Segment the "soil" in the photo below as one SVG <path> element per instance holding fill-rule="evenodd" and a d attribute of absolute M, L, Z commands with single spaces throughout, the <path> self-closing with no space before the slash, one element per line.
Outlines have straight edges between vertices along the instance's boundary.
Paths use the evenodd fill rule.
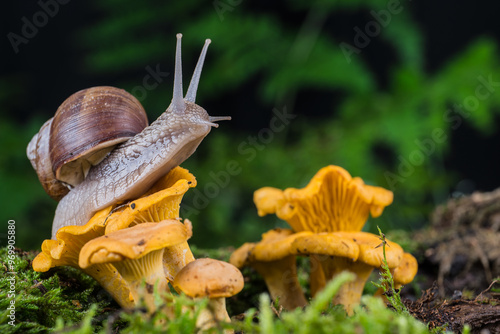
<path fill-rule="evenodd" d="M 419 300 L 405 302 L 411 314 L 421 321 L 428 323 L 431 329 L 448 324 L 448 329 L 458 333 L 463 329 L 464 324 L 469 324 L 472 333 L 500 333 L 500 189 L 489 193 L 477 193 L 457 199 L 453 199 L 436 209 L 431 218 L 431 228 L 417 233 L 414 238 L 420 246 L 415 255 L 419 262 L 419 276 L 426 277 L 420 286 L 425 290 Z"/>

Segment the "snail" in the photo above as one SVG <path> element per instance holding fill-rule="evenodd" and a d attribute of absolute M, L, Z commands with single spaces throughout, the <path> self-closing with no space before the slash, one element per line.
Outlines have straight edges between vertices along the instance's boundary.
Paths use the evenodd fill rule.
<path fill-rule="evenodd" d="M 159 116 L 157 120 L 129 139 L 115 147 L 97 164 L 88 169 L 86 177 L 63 197 L 58 204 L 55 215 L 52 228 L 52 238 L 55 239 L 56 232 L 63 226 L 76 225 L 83 225 L 99 210 L 110 205 L 138 197 L 146 191 L 161 177 L 180 164 L 190 156 L 213 127 L 219 127 L 215 122 L 232 119 L 227 116 L 217 117 L 209 116 L 205 110 L 195 103 L 196 94 L 204 60 L 210 40 L 206 40 L 185 96 L 183 98 L 181 55 L 181 42 L 182 34 L 177 34 L 177 38 L 173 96 L 171 103 L 164 113 Z M 44 135 L 43 125 L 41 130 L 32 140 L 41 141 L 40 137 Z M 33 150 L 36 145 L 31 143 L 28 147 L 28 153 Z M 51 126 L 50 131 L 55 127 Z"/>

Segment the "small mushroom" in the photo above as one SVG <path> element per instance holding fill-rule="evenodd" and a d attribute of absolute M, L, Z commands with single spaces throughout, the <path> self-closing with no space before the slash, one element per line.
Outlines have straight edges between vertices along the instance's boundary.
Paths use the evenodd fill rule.
<path fill-rule="evenodd" d="M 219 322 L 231 322 L 226 309 L 225 298 L 233 296 L 240 292 L 244 285 L 244 280 L 240 271 L 234 266 L 226 262 L 207 258 L 202 258 L 194 261 L 186 265 L 175 277 L 173 284 L 174 288 L 193 298 L 198 298 L 209 297 L 208 307 L 201 312 L 197 319 L 197 326 L 201 331 L 216 327 Z"/>
<path fill-rule="evenodd" d="M 310 231 L 317 233 L 324 232 L 349 231 L 361 231 L 369 215 L 376 217 L 381 215 L 384 207 L 392 203 L 393 195 L 391 191 L 382 188 L 367 185 L 358 177 L 354 178 L 343 168 L 331 165 L 320 169 L 305 188 L 301 189 L 289 188 L 283 191 L 269 187 L 261 188 L 254 193 L 254 201 L 260 217 L 274 212 L 280 219 L 285 220 L 295 232 Z"/>
<path fill-rule="evenodd" d="M 42 252 L 37 255 L 33 261 L 32 265 L 34 270 L 40 272 L 45 272 L 54 267 L 61 266 L 71 266 L 80 269 L 95 279 L 102 287 L 106 289 L 117 302 L 124 308 L 129 308 L 134 306 L 129 297 L 130 291 L 128 286 L 114 266 L 104 263 L 85 268 L 80 267 L 78 261 L 81 249 L 85 243 L 104 234 L 104 228 L 105 220 L 111 210 L 111 206 L 96 213 L 90 221 L 85 226 L 68 226 L 60 228 L 56 235 L 56 240 L 49 239 L 42 242 Z"/>
<path fill-rule="evenodd" d="M 273 300 L 278 299 L 281 306 L 286 309 L 290 310 L 307 305 L 307 301 L 298 280 L 297 273 L 295 252 L 293 252 L 291 246 L 296 237 L 311 235 L 311 232 L 294 233 L 288 229 L 275 229 L 267 232 L 262 235 L 262 241 L 258 243 L 247 243 L 243 245 L 238 249 L 234 251 L 230 258 L 230 262 L 237 267 L 241 268 L 247 265 L 255 269 L 264 279 L 270 294 Z"/>
<path fill-rule="evenodd" d="M 381 266 L 383 259 L 383 249 L 376 246 L 380 245 L 380 239 L 376 235 L 364 232 L 337 232 L 333 233 L 323 233 L 300 237 L 296 238 L 292 247 L 302 254 L 310 254 L 312 253 L 320 255 L 320 262 L 327 281 L 346 270 L 356 274 L 355 280 L 344 284 L 334 298 L 333 303 L 345 305 L 344 306 L 348 314 L 352 314 L 354 306 L 359 303 L 366 282 L 373 269 Z M 399 245 L 388 240 L 386 240 L 388 246 L 386 249 L 386 257 L 389 268 L 394 268 L 398 266 L 403 256 L 403 250 Z"/>
<path fill-rule="evenodd" d="M 145 223 L 113 232 L 92 240 L 85 244 L 80 253 L 79 260 L 80 267 L 85 269 L 97 264 L 109 263 L 113 265 L 128 284 L 134 302 L 137 306 L 142 296 L 150 312 L 154 312 L 157 308 L 154 302 L 153 287 L 157 284 L 159 293 L 169 292 L 168 283 L 163 270 L 163 253 L 165 248 L 184 242 L 191 237 L 190 223 L 187 219 L 185 224 L 173 219 L 155 223 Z M 140 286 L 145 282 L 145 290 Z"/>

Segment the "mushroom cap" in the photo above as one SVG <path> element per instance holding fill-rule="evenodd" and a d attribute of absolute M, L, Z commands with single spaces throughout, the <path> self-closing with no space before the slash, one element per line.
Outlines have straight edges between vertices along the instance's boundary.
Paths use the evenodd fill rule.
<path fill-rule="evenodd" d="M 246 243 L 245 243 L 233 252 L 230 257 L 229 261 L 230 263 L 238 268 L 241 268 L 249 264 L 249 261 L 250 255 L 252 251 L 256 244 L 257 243 L 252 243 L 248 242 Z"/>
<path fill-rule="evenodd" d="M 417 273 L 418 269 L 418 263 L 415 257 L 409 253 L 404 253 L 401 261 L 398 266 L 394 270 L 393 276 L 395 284 L 405 285 L 409 283 L 413 280 Z"/>
<path fill-rule="evenodd" d="M 130 292 L 128 285 L 113 266 L 108 264 L 100 264 L 87 268 L 83 268 L 79 266 L 79 255 L 82 247 L 88 241 L 103 235 L 106 218 L 111 210 L 111 206 L 97 212 L 89 221 L 85 226 L 68 226 L 60 228 L 55 235 L 57 240 L 47 239 L 42 244 L 42 252 L 37 255 L 32 264 L 35 271 L 44 272 L 53 267 L 66 265 L 81 269 L 101 284 L 113 297 L 122 307 L 127 308 L 134 306 L 129 298 Z"/>
<path fill-rule="evenodd" d="M 282 192 L 273 188 L 263 188 L 256 191 L 254 198 L 259 214 L 275 213 L 281 219 L 287 221 L 294 231 L 332 232 L 341 231 L 360 231 L 365 223 L 370 213 L 375 217 L 381 216 L 384 207 L 392 203 L 393 195 L 391 191 L 378 187 L 365 185 L 359 177 L 352 178 L 346 170 L 338 166 L 330 165 L 319 170 L 306 187 L 301 189 L 289 188 Z"/>
<path fill-rule="evenodd" d="M 244 280 L 240 271 L 232 264 L 225 262 L 208 258 L 202 258 L 194 261 L 188 264 L 178 273 L 174 279 L 173 286 L 192 298 L 202 297 L 215 298 L 225 298 L 233 296 L 242 290 L 244 285 Z"/>
<path fill-rule="evenodd" d="M 370 213 L 373 218 L 377 218 L 382 214 L 385 207 L 389 205 L 393 202 L 393 193 L 383 188 L 369 185 L 365 185 L 365 188 L 372 193 L 372 204 L 370 207 Z"/>
<path fill-rule="evenodd" d="M 358 262 L 362 262 L 377 268 L 383 264 L 383 248 L 381 245 L 382 242 L 379 236 L 365 232 L 336 232 L 335 235 L 348 239 L 349 238 L 358 244 L 359 248 L 359 256 L 357 260 Z M 385 248 L 386 254 L 386 258 L 389 268 L 396 268 L 402 260 L 404 251 L 398 244 L 386 239 L 387 247 Z"/>
<path fill-rule="evenodd" d="M 256 244 L 250 254 L 250 260 L 251 262 L 255 261 L 264 262 L 280 260 L 288 256 L 297 254 L 292 249 L 292 244 L 296 238 L 304 236 L 312 235 L 312 232 L 308 231 L 293 233 L 293 230 L 277 228 L 262 234 L 262 241 Z"/>
<path fill-rule="evenodd" d="M 99 211 L 90 219 L 88 223 L 82 226 L 66 226 L 59 229 L 56 234 L 56 240 L 49 239 L 42 242 L 42 252 L 37 255 L 33 262 L 33 269 L 36 271 L 44 272 L 53 267 L 67 265 L 79 268 L 78 260 L 79 254 L 81 249 L 85 243 L 104 234 L 105 221 L 111 210 L 111 206 Z"/>
<path fill-rule="evenodd" d="M 312 232 L 307 231 L 296 233 L 289 229 L 276 228 L 262 234 L 262 240 L 257 243 L 246 243 L 233 252 L 230 258 L 229 262 L 239 268 L 241 268 L 254 262 L 267 262 L 279 260 L 291 255 L 295 255 L 296 253 L 292 248 L 292 244 L 296 238 L 303 236 L 311 235 Z"/>
<path fill-rule="evenodd" d="M 124 259 L 138 259 L 152 251 L 175 245 L 183 242 L 190 238 L 192 233 L 190 220 L 185 220 L 185 224 L 173 219 L 169 219 L 158 223 L 145 223 L 111 233 L 92 240 L 85 244 L 80 253 L 79 261 L 80 267 L 85 268 L 93 264 L 120 261 Z"/>
<path fill-rule="evenodd" d="M 279 208 L 283 206 L 285 200 L 283 191 L 279 189 L 271 187 L 263 187 L 254 192 L 253 200 L 258 209 L 258 215 L 262 217 L 268 214 L 274 214 Z"/>
<path fill-rule="evenodd" d="M 189 188 L 196 186 L 196 179 L 188 170 L 181 167 L 176 167 L 155 183 L 144 195 L 128 204 L 125 208 L 115 212 L 108 218 L 105 232 L 106 234 L 138 224 L 146 222 L 158 222 L 167 219 L 174 219 L 179 217 L 179 209 L 182 198 Z"/>
<path fill-rule="evenodd" d="M 292 245 L 292 251 L 296 254 L 306 255 L 315 254 L 343 257 L 356 261 L 361 253 L 358 245 L 352 238 L 340 236 L 335 233 L 320 233 L 318 234 L 304 235 L 296 238 Z"/>

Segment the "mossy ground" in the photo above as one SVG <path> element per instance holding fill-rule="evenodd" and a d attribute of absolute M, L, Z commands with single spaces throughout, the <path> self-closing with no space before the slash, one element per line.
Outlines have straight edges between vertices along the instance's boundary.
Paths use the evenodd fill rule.
<path fill-rule="evenodd" d="M 176 318 L 161 325 L 165 315 L 158 311 L 151 319 L 141 308 L 130 311 L 123 311 L 93 279 L 75 269 L 67 267 L 53 269 L 46 273 L 33 272 L 31 262 L 36 253 L 16 249 L 13 267 L 15 275 L 9 274 L 6 248 L 1 248 L 0 252 L 3 274 L 0 280 L 0 333 L 7 333 L 137 333 L 190 333 L 194 331 L 197 314 L 196 310 L 206 306 L 206 301 L 194 302 L 182 296 L 175 296 Z M 340 306 L 330 306 L 330 300 L 342 282 L 349 279 L 349 275 L 341 277 L 333 282 L 305 308 L 288 312 L 277 309 L 263 292 L 266 288 L 261 279 L 250 270 L 244 272 L 247 281 L 244 290 L 235 297 L 228 299 L 228 310 L 234 320 L 231 326 L 237 331 L 248 333 L 370 333 L 430 333 L 426 326 L 408 315 L 396 313 L 385 307 L 380 299 L 369 297 L 363 297 L 363 306 L 357 309 L 354 316 L 348 317 Z M 11 276 L 15 276 L 15 314 L 14 327 L 10 323 L 8 307 L 11 299 L 8 295 Z M 207 256 L 227 260 L 230 253 L 228 250 L 202 250 L 194 249 L 195 255 L 199 257 Z M 213 329 L 213 332 L 221 332 L 223 327 Z M 159 297 L 158 304 L 164 303 Z M 306 264 L 299 263 L 299 268 Z"/>

